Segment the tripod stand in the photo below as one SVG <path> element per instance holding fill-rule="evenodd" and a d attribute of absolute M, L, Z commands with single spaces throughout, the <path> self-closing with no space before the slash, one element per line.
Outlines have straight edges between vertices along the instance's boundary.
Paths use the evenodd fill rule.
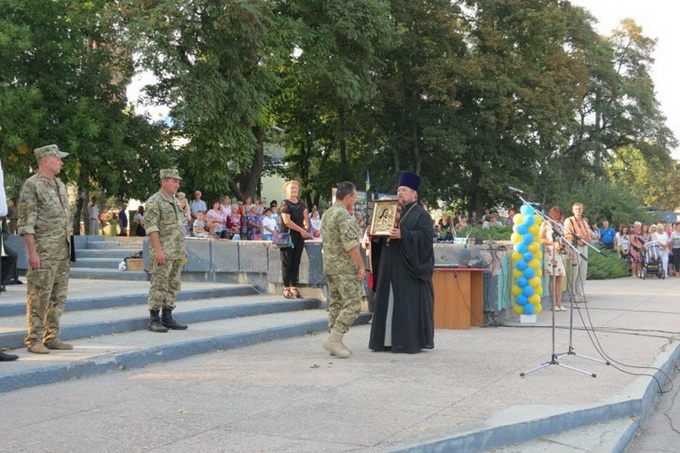
<path fill-rule="evenodd" d="M 581 373 L 596 377 L 595 373 L 583 370 L 561 363 L 560 359 L 568 355 L 576 355 L 572 346 L 573 318 L 574 301 L 572 296 L 570 300 L 570 329 L 569 350 L 564 353 L 556 353 L 556 335 L 555 312 L 558 304 L 557 297 L 557 259 L 556 252 L 558 254 L 557 245 L 568 246 L 572 248 L 577 255 L 581 255 L 577 248 L 576 250 L 572 244 L 562 239 L 562 226 L 557 222 L 563 220 L 563 215 L 559 209 L 560 218 L 552 219 L 534 207 L 534 204 L 528 202 L 521 197 L 519 197 L 526 205 L 530 206 L 531 210 L 542 219 L 545 224 L 550 225 L 550 240 L 553 244 L 551 248 L 551 264 L 552 268 L 551 285 L 553 291 L 551 291 L 552 317 L 552 326 L 551 324 L 552 339 L 551 343 L 552 347 L 551 355 L 549 360 L 520 374 L 521 377 L 552 365 L 560 366 Z"/>

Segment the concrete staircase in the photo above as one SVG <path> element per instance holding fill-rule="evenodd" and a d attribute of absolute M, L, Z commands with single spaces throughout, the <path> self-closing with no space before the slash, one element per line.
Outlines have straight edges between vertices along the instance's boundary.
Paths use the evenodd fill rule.
<path fill-rule="evenodd" d="M 74 344 L 73 351 L 53 351 L 46 355 L 29 354 L 22 344 L 25 334 L 25 289 L 16 287 L 4 294 L 0 308 L 0 346 L 16 350 L 11 352 L 21 356 L 11 367 L 0 367 L 0 392 L 8 392 L 13 390 L 115 371 L 125 370 L 214 351 L 242 347 L 258 343 L 327 331 L 327 313 L 318 299 L 310 298 L 290 300 L 279 296 L 263 294 L 250 285 L 211 283 L 184 283 L 174 315 L 180 322 L 189 324 L 189 330 L 154 333 L 148 331 L 147 282 L 130 281 L 121 286 L 121 281 L 72 278 L 70 282 L 69 295 L 66 311 L 62 318 L 61 339 Z M 365 324 L 369 319 L 364 314 L 357 322 Z"/>
<path fill-rule="evenodd" d="M 75 237 L 76 255 L 76 261 L 71 264 L 71 278 L 90 278 L 124 280 L 149 280 L 149 275 L 144 271 L 121 271 L 118 266 L 121 260 L 142 250 L 144 237 L 112 237 L 90 236 Z"/>

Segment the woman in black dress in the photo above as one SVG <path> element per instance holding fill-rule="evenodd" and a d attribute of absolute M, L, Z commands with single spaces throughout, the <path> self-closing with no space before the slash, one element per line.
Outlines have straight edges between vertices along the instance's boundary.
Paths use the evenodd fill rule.
<path fill-rule="evenodd" d="M 304 249 L 304 240 L 309 238 L 309 218 L 307 209 L 303 201 L 298 198 L 299 188 L 299 183 L 293 179 L 284 184 L 285 199 L 281 203 L 279 212 L 281 220 L 281 233 L 290 233 L 291 243 L 291 247 L 285 247 L 280 249 L 281 255 L 281 262 L 283 282 L 284 287 L 283 292 L 284 297 L 289 298 L 303 298 L 298 290 L 297 286 L 299 282 L 299 269 L 302 253 Z"/>

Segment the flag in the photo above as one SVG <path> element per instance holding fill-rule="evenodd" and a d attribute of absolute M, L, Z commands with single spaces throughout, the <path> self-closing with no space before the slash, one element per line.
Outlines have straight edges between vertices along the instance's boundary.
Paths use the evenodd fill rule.
<path fill-rule="evenodd" d="M 370 190 L 370 173 L 367 169 L 366 176 L 365 188 L 366 192 L 369 192 Z"/>

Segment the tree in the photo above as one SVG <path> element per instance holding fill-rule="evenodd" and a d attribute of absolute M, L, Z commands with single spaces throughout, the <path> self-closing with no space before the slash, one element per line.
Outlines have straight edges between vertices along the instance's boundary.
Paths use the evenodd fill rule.
<path fill-rule="evenodd" d="M 78 186 L 85 199 L 89 190 L 96 189 L 124 198 L 145 196 L 157 183 L 157 178 L 150 179 L 150 172 L 171 161 L 163 146 L 159 129 L 126 110 L 125 87 L 130 73 L 129 60 L 113 44 L 112 31 L 102 19 L 110 2 L 103 0 L 85 2 L 61 0 L 46 2 L 35 0 L 6 0 L 0 3 L 0 73 L 0 117 L 2 121 L 2 153 L 7 171 L 23 179 L 37 168 L 31 149 L 54 142 L 70 154 L 65 163 L 62 177 Z M 82 197 L 77 206 L 78 214 L 82 208 Z M 78 232 L 79 214 L 74 220 Z"/>

